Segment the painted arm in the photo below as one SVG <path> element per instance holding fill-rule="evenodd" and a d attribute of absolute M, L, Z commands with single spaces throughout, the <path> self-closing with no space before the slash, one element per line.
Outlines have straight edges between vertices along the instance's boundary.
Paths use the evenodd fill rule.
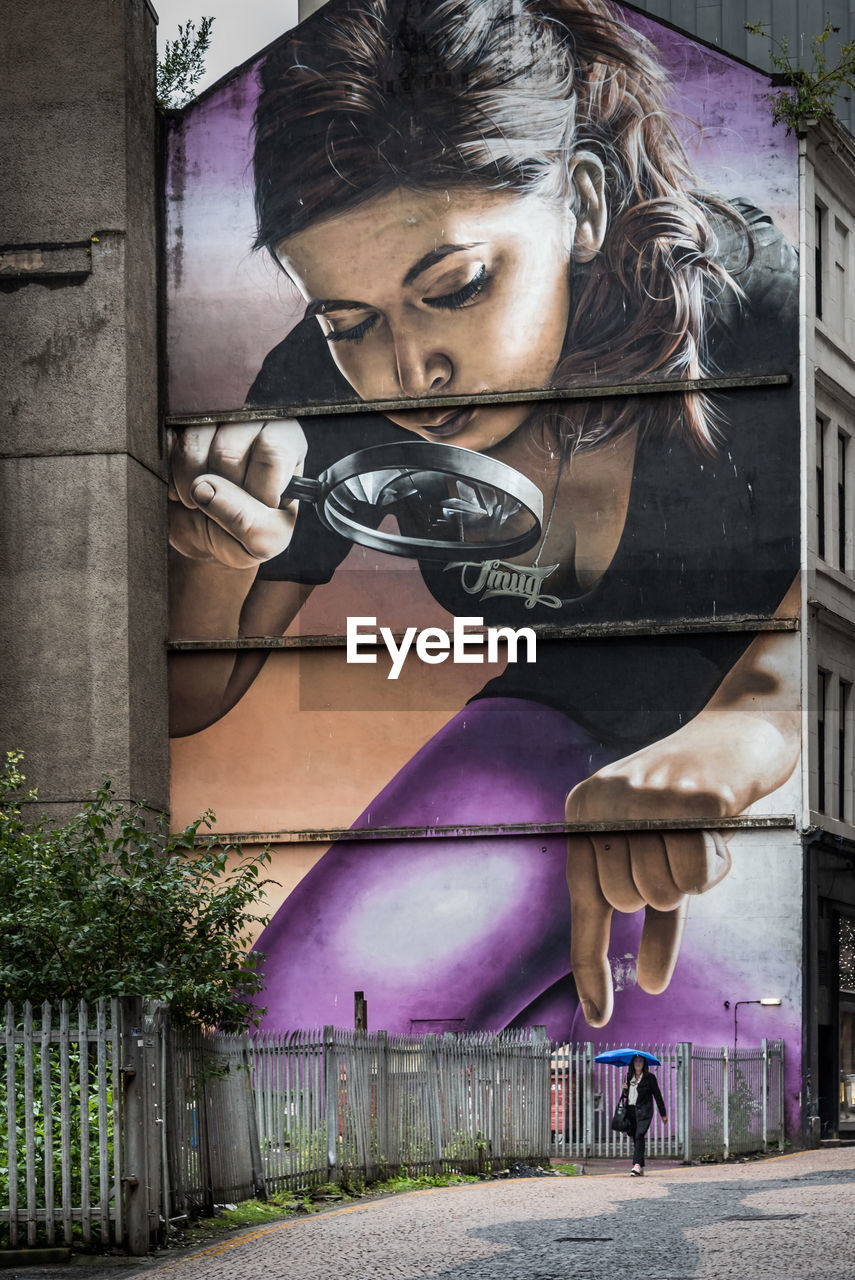
<path fill-rule="evenodd" d="M 800 648 L 790 632 L 767 632 L 756 637 L 700 713 L 675 733 L 603 768 L 569 792 L 565 807 L 568 822 L 593 822 L 638 819 L 711 819 L 736 815 L 783 784 L 795 768 L 800 752 Z M 604 1026 L 612 1016 L 613 994 L 608 952 L 612 911 L 632 912 L 646 908 L 638 959 L 638 986 L 655 995 L 668 987 L 676 963 L 690 895 L 702 893 L 720 881 L 730 869 L 730 854 L 720 835 L 714 830 L 569 835 L 568 839 L 567 880 L 571 901 L 572 929 L 571 963 L 585 1019 L 593 1026 Z M 799 616 L 799 587 L 796 579 L 775 615 L 779 617 Z"/>
<path fill-rule="evenodd" d="M 177 639 L 215 639 L 282 635 L 313 589 L 296 583 L 257 580 L 258 564 L 282 552 L 289 545 L 296 519 L 297 503 L 282 503 L 282 496 L 293 475 L 301 473 L 306 447 L 304 434 L 296 422 L 256 423 L 187 429 L 170 437 L 170 542 L 175 552 L 171 578 L 171 635 Z M 264 665 L 268 650 L 213 650 L 203 656 L 198 653 L 173 653 L 170 663 L 171 731 L 176 737 L 196 732 L 220 719 L 243 696 Z"/>

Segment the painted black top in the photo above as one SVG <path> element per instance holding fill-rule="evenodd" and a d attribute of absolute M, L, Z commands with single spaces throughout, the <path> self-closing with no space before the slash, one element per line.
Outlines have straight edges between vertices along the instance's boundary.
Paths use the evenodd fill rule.
<path fill-rule="evenodd" d="M 773 615 L 797 571 L 799 539 L 799 428 L 796 373 L 798 294 L 796 253 L 767 217 L 745 201 L 736 202 L 750 226 L 754 260 L 737 278 L 746 296 L 740 300 L 730 292 L 715 302 L 709 337 L 711 364 L 721 374 L 791 373 L 790 389 L 742 389 L 717 397 L 724 441 L 716 458 L 703 457 L 681 441 L 648 438 L 639 442 L 624 532 L 611 565 L 595 588 L 581 596 L 527 605 L 524 597 L 488 596 L 489 584 L 472 594 L 482 573 L 477 566 L 451 568 L 438 561 L 420 560 L 422 576 L 437 601 L 455 615 L 481 616 L 488 625 L 568 627 L 593 623 L 676 623 Z M 560 708 L 604 742 L 630 751 L 668 734 L 699 712 L 752 639 L 753 632 L 717 632 L 645 637 L 539 638 L 537 664 L 514 663 L 477 696 L 520 696 Z M 303 322 L 267 356 L 246 400 L 251 406 L 301 402 L 310 386 L 313 401 L 353 399 L 353 392 L 335 367 L 315 319 Z M 262 579 L 327 582 L 350 549 L 350 543 L 323 527 L 309 503 L 302 503 L 291 547 L 258 570 Z M 302 419 L 308 443 L 305 475 L 317 475 L 339 458 L 369 444 L 414 438 L 380 415 Z M 721 260 L 745 262 L 745 246 L 722 243 Z M 540 594 L 551 596 L 547 578 Z"/>

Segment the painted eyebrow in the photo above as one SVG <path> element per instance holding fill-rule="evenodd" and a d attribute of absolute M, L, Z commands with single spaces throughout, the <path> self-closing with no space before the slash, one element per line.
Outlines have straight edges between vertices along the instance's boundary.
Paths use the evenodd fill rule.
<path fill-rule="evenodd" d="M 442 245 L 430 251 L 421 258 L 408 270 L 403 279 L 402 284 L 405 287 L 413 283 L 417 277 L 450 254 L 473 249 L 483 242 L 475 242 L 470 244 L 448 244 Z"/>
<path fill-rule="evenodd" d="M 313 299 L 307 306 L 304 314 L 307 319 L 333 311 L 371 310 L 367 303 L 349 300 L 333 300 Z"/>
<path fill-rule="evenodd" d="M 445 244 L 430 251 L 421 257 L 406 273 L 402 281 L 402 286 L 406 287 L 413 283 L 420 275 L 449 255 L 478 247 L 483 242 L 474 242 L 470 244 Z M 370 304 L 351 300 L 323 299 L 313 299 L 307 306 L 304 314 L 307 319 L 330 312 L 364 310 L 371 310 Z"/>

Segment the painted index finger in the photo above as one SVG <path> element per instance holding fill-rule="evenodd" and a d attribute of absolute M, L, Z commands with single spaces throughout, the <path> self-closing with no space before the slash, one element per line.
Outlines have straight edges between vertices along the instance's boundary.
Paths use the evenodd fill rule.
<path fill-rule="evenodd" d="M 650 905 L 646 909 L 638 955 L 637 972 L 639 987 L 650 994 L 660 994 L 669 986 L 678 956 L 688 910 L 688 899 L 684 899 L 677 907 L 669 911 L 659 911 Z"/>
<path fill-rule="evenodd" d="M 613 910 L 601 891 L 595 852 L 590 839 L 583 835 L 570 835 L 567 844 L 566 878 L 571 902 L 571 966 L 584 1017 L 591 1027 L 604 1026 L 610 1019 L 613 1008 L 613 991 L 608 951 Z"/>

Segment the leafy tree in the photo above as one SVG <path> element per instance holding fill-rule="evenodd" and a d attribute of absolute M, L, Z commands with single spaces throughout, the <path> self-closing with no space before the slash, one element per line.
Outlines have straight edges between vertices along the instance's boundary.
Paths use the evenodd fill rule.
<path fill-rule="evenodd" d="M 253 1002 L 263 986 L 259 954 L 250 949 L 252 928 L 260 920 L 255 910 L 269 881 L 260 876 L 269 859 L 267 849 L 251 858 L 237 846 L 220 845 L 215 837 L 196 843 L 201 827 L 210 828 L 214 817 L 209 811 L 178 834 L 170 834 L 163 813 L 154 821 L 141 804 L 127 805 L 115 799 L 109 779 L 84 803 L 81 811 L 61 825 L 31 814 L 36 792 L 24 790 L 20 752 L 9 752 L 0 773 L 0 1002 L 78 1001 L 125 994 L 166 1001 L 177 1023 L 200 1022 L 232 1031 L 257 1023 L 263 1009 Z"/>
<path fill-rule="evenodd" d="M 749 33 L 764 37 L 769 41 L 772 66 L 784 81 L 784 87 L 770 97 L 774 123 L 784 123 L 788 132 L 801 130 L 809 120 L 831 119 L 835 114 L 834 102 L 841 89 L 855 86 L 855 40 L 842 45 L 836 64 L 830 65 L 827 45 L 832 35 L 837 34 L 840 29 L 827 19 L 822 31 L 811 39 L 812 64 L 810 68 L 800 68 L 793 61 L 787 37 L 776 41 L 763 23 L 746 23 L 745 28 Z"/>
<path fill-rule="evenodd" d="M 214 18 L 209 16 L 200 18 L 198 29 L 192 19 L 178 26 L 178 37 L 171 41 L 166 41 L 163 54 L 157 64 L 156 98 L 158 107 L 163 110 L 183 106 L 194 97 L 192 90 L 205 73 L 205 55 L 209 47 Z"/>

